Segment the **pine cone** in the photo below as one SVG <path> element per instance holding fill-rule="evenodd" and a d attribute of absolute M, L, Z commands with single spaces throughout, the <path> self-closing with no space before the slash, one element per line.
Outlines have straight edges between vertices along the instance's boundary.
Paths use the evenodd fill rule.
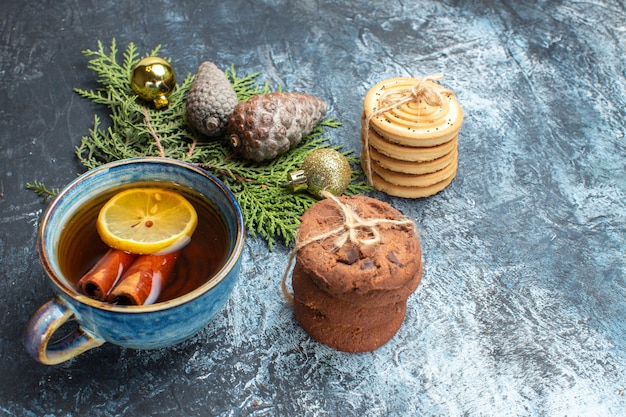
<path fill-rule="evenodd" d="M 327 111 L 327 105 L 323 99 L 308 94 L 281 92 L 273 92 L 268 94 L 257 95 L 244 102 L 240 102 L 231 113 L 228 123 L 228 133 L 232 146 L 241 157 L 259 162 L 275 158 L 293 148 L 306 136 L 311 132 L 316 124 L 321 121 Z"/>
<path fill-rule="evenodd" d="M 229 116 L 237 104 L 238 100 L 235 91 L 223 71 L 211 62 L 207 61 L 200 65 L 188 93 L 186 105 L 187 120 L 191 127 L 209 138 L 217 138 L 225 135 Z"/>

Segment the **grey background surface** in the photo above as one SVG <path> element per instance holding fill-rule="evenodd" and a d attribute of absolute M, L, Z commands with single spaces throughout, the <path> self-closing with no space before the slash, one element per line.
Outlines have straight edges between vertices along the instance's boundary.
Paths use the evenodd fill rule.
<path fill-rule="evenodd" d="M 626 144 L 626 8 L 623 1 L 353 1 L 280 0 L 246 1 L 2 1 L 0 17 L 0 358 L 0 416 L 160 416 L 478 416 L 626 416 Z M 311 340 L 297 324 L 278 287 L 289 249 L 280 245 L 271 253 L 263 241 L 248 239 L 240 281 L 222 313 L 195 337 L 175 347 L 154 351 L 130 351 L 106 344 L 58 367 L 37 365 L 23 350 L 22 333 L 31 314 L 53 295 L 39 262 L 36 247 L 37 226 L 44 206 L 24 184 L 37 180 L 61 188 L 83 170 L 72 151 L 91 126 L 96 112 L 106 119 L 107 111 L 77 96 L 71 89 L 97 86 L 81 50 L 96 48 L 99 39 L 107 46 L 114 37 L 122 50 L 132 41 L 143 54 L 159 44 L 179 75 L 195 72 L 199 62 L 209 59 L 224 69 L 232 64 L 241 73 L 261 72 L 260 81 L 323 97 L 330 105 L 329 113 L 344 125 L 329 132 L 331 142 L 360 153 L 359 122 L 363 98 L 370 87 L 383 78 L 445 73 L 442 83 L 455 92 L 466 114 L 459 141 L 458 176 L 444 192 L 426 199 L 408 200 L 372 193 L 416 220 L 420 230 L 425 268 L 422 284 L 410 299 L 405 323 L 393 340 L 373 353 L 355 355 L 337 352 Z"/>

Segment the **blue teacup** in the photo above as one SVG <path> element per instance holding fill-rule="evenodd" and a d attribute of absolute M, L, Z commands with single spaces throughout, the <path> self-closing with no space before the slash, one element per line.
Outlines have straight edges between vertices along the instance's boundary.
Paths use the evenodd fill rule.
<path fill-rule="evenodd" d="M 56 296 L 43 305 L 31 318 L 25 333 L 25 344 L 28 351 L 39 362 L 50 365 L 61 363 L 106 342 L 134 349 L 154 349 L 173 345 L 191 337 L 209 323 L 228 299 L 235 285 L 240 269 L 245 232 L 242 212 L 233 194 L 218 178 L 194 165 L 172 159 L 145 157 L 118 161 L 101 166 L 80 176 L 61 191 L 48 207 L 41 220 L 38 237 L 38 248 L 41 261 L 55 292 Z M 79 293 L 62 269 L 60 243 L 63 231 L 77 221 L 82 221 L 80 212 L 98 200 L 103 204 L 110 194 L 139 185 L 160 186 L 178 189 L 184 193 L 196 195 L 220 216 L 226 229 L 227 241 L 226 256 L 213 274 L 197 288 L 169 300 L 142 306 L 122 306 L 95 300 Z M 66 336 L 53 338 L 54 333 L 70 319 L 75 319 L 78 325 Z"/>

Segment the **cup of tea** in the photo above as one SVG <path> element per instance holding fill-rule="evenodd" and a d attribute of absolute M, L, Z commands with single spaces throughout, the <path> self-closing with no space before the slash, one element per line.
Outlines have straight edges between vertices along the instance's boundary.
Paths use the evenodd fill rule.
<path fill-rule="evenodd" d="M 244 221 L 240 206 L 232 193 L 217 177 L 194 165 L 173 159 L 157 157 L 146 157 L 122 160 L 103 165 L 80 176 L 63 189 L 49 205 L 42 217 L 38 233 L 38 249 L 41 261 L 55 295 L 32 316 L 25 331 L 25 345 L 31 356 L 41 363 L 51 365 L 60 363 L 107 342 L 132 349 L 155 349 L 173 345 L 190 338 L 210 322 L 229 298 L 239 275 L 245 232 Z M 128 306 L 98 300 L 84 294 L 77 289 L 77 283 L 86 271 L 109 249 L 99 238 L 96 221 L 100 209 L 111 197 L 124 190 L 139 187 L 154 187 L 177 191 L 193 205 L 197 213 L 197 227 L 188 244 L 181 249 L 172 276 L 153 304 Z M 64 325 L 72 320 L 76 325 Z"/>

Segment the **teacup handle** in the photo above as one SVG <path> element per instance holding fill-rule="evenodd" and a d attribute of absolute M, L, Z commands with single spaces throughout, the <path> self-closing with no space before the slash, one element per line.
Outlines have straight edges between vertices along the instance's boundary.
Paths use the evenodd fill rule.
<path fill-rule="evenodd" d="M 88 350 L 102 345 L 106 341 L 85 331 L 79 326 L 69 334 L 61 339 L 51 342 L 51 338 L 56 331 L 72 317 L 74 313 L 60 298 L 56 297 L 50 300 L 40 307 L 38 311 L 33 315 L 26 329 L 25 336 L 25 346 L 30 355 L 38 361 L 47 365 L 55 365 L 68 360 Z"/>

